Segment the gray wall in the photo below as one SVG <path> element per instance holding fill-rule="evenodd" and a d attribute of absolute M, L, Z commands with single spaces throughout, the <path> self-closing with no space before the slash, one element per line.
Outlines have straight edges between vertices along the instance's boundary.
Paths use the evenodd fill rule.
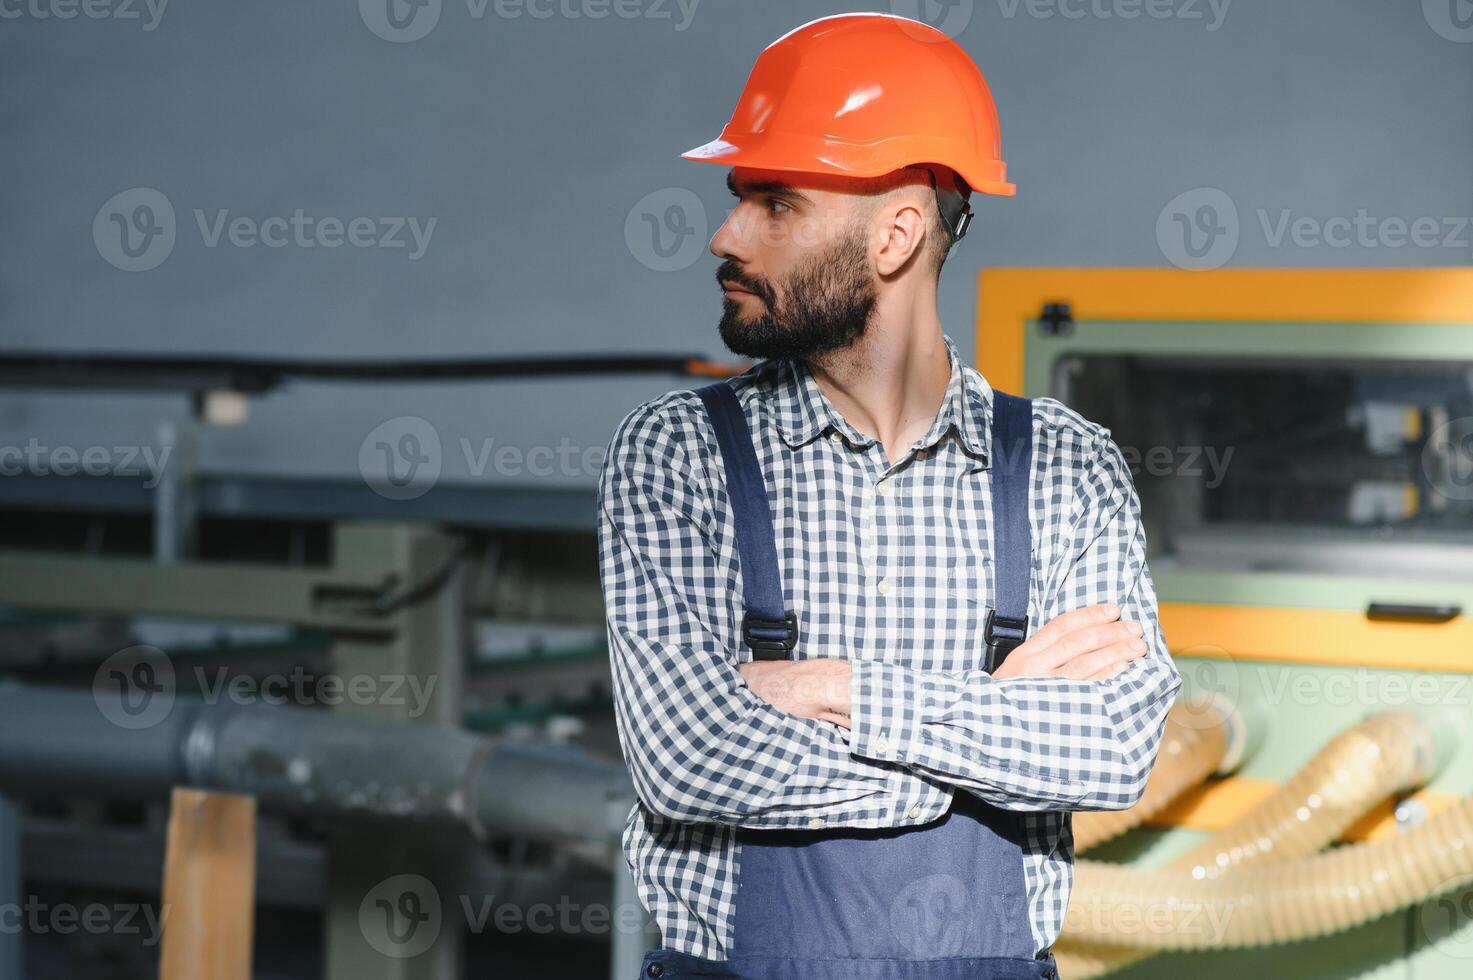
<path fill-rule="evenodd" d="M 374 32 L 384 1 L 309 3 L 172 0 L 157 19 L 140 0 L 115 18 L 41 18 L 27 11 L 0 24 L 0 121 L 6 168 L 0 204 L 0 344 L 7 350 L 227 352 L 315 356 L 440 356 L 632 350 L 724 353 L 714 328 L 720 305 L 704 243 L 726 212 L 725 168 L 681 161 L 677 154 L 718 134 L 758 51 L 785 30 L 850 5 L 802 2 L 535 0 L 443 0 L 437 24 L 419 41 L 387 41 Z M 1274 226 L 1288 218 L 1435 219 L 1445 235 L 1473 213 L 1473 27 L 1460 31 L 1448 13 L 1454 0 L 1217 0 L 1160 0 L 1171 17 L 1123 19 L 1131 0 L 921 2 L 978 60 L 998 97 L 1016 199 L 983 199 L 978 220 L 942 276 L 941 316 L 950 333 L 973 352 L 974 274 L 982 265 L 1161 265 L 1194 261 L 1170 242 L 1168 201 L 1194 190 L 1176 209 L 1194 215 L 1207 187 L 1221 190 L 1239 215 L 1231 265 L 1358 266 L 1468 265 L 1473 254 L 1466 225 L 1448 247 L 1273 242 Z M 639 400 L 687 381 L 650 376 L 620 380 L 360 387 L 308 384 L 257 402 L 248 428 L 208 435 L 202 462 L 214 471 L 356 477 L 364 437 L 387 418 L 421 416 L 441 435 L 445 479 L 592 485 L 581 464 L 542 478 L 508 467 L 472 476 L 461 443 L 601 450 L 619 418 Z M 4 445 L 115 447 L 150 443 L 157 418 L 183 410 L 176 398 L 12 394 L 0 398 Z M 297 208 L 312 218 L 436 219 L 423 256 L 404 248 L 208 246 L 195 218 L 291 216 Z M 159 190 L 176 212 L 173 251 L 149 271 L 121 271 L 106 259 L 128 262 L 93 222 L 112 196 L 139 187 Z M 706 213 L 670 272 L 660 269 L 635 205 L 654 192 L 653 211 L 693 194 Z M 899 0 L 884 10 L 914 14 L 918 4 Z"/>

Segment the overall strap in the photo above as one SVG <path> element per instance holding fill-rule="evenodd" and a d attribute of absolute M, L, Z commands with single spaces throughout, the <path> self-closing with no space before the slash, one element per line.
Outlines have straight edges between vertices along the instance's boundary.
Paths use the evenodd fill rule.
<path fill-rule="evenodd" d="M 732 386 L 724 381 L 696 389 L 714 426 L 724 465 L 729 500 L 733 511 L 744 600 L 743 637 L 756 660 L 786 660 L 798 641 L 798 627 L 795 615 L 786 610 L 765 481 L 754 448 L 744 412 Z"/>
<path fill-rule="evenodd" d="M 987 649 L 986 671 L 994 672 L 1012 650 L 1026 640 L 1032 545 L 1029 515 L 1032 451 L 1032 400 L 994 390 L 989 472 L 991 481 L 995 592 L 994 608 L 989 610 L 985 626 Z"/>

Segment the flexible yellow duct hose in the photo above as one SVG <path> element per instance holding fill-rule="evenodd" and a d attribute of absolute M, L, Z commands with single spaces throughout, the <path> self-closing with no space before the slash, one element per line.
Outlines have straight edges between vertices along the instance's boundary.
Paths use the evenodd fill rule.
<path fill-rule="evenodd" d="M 1193 880 L 1178 873 L 1151 880 L 1137 872 L 1122 880 L 1102 882 L 1098 893 L 1114 908 L 1139 909 L 1145 922 L 1139 929 L 1104 929 L 1095 934 L 1113 942 L 1151 950 L 1214 949 L 1269 945 L 1320 937 L 1348 929 L 1445 892 L 1473 884 L 1473 797 L 1468 797 L 1422 824 L 1386 841 L 1346 846 L 1284 865 L 1253 869 L 1211 880 Z"/>
<path fill-rule="evenodd" d="M 1236 869 L 1306 857 L 1334 841 L 1343 831 L 1388 796 L 1424 783 L 1439 766 L 1439 744 L 1428 724 L 1409 712 L 1381 712 L 1339 734 L 1293 777 L 1241 819 L 1158 870 L 1147 872 L 1098 862 L 1080 861 L 1061 943 L 1056 949 L 1062 976 L 1080 980 L 1118 969 L 1152 953 L 1121 942 L 1115 935 L 1086 929 L 1082 917 L 1090 907 L 1108 923 L 1115 920 L 1112 902 L 1127 901 L 1134 909 L 1151 908 L 1169 893 L 1169 882 L 1213 880 Z M 1131 895 L 1121 895 L 1122 876 Z M 1144 892 L 1127 883 L 1138 882 Z"/>
<path fill-rule="evenodd" d="M 1209 705 L 1203 710 L 1179 701 L 1169 714 L 1155 764 L 1141 801 L 1126 810 L 1080 812 L 1073 816 L 1074 847 L 1076 855 L 1114 838 L 1139 825 L 1162 810 L 1185 791 L 1200 784 L 1222 766 L 1232 735 L 1231 725 L 1243 723 L 1223 706 Z"/>
<path fill-rule="evenodd" d="M 1436 744 L 1429 725 L 1414 713 L 1403 711 L 1379 712 L 1335 736 L 1313 759 L 1253 810 L 1209 839 L 1168 863 L 1165 868 L 1188 871 L 1194 878 L 1215 878 L 1226 872 L 1261 863 L 1287 861 L 1319 852 L 1378 804 L 1393 795 L 1423 785 L 1438 768 Z"/>

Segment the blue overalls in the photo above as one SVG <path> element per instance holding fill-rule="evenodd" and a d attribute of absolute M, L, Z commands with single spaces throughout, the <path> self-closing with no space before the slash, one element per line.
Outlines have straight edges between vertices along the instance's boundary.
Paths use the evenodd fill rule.
<path fill-rule="evenodd" d="M 726 980 L 1053 980 L 1057 974 L 1053 956 L 1036 957 L 1029 920 L 1019 817 L 958 788 L 948 814 L 924 826 L 886 829 L 738 830 L 739 871 L 729 959 L 718 962 L 663 948 L 648 951 L 642 965 L 644 979 L 722 978 Z M 742 632 L 756 659 L 787 659 L 799 638 L 796 618 L 785 608 L 765 484 L 742 410 L 730 384 L 721 382 L 697 389 L 716 428 L 734 514 L 746 610 Z M 994 390 L 992 489 L 997 598 L 987 626 L 989 672 L 1025 638 L 1031 541 L 1027 505 L 1031 451 L 1031 401 Z"/>

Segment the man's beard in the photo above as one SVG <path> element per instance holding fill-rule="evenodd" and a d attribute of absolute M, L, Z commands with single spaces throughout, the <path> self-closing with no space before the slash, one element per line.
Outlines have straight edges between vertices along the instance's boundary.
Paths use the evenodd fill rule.
<path fill-rule="evenodd" d="M 741 298 L 724 298 L 719 331 L 724 344 L 735 354 L 756 359 L 777 358 L 800 360 L 849 346 L 865 334 L 876 304 L 876 288 L 869 270 L 863 235 L 855 232 L 826 252 L 806 258 L 789 278 L 781 304 L 775 302 L 771 284 L 765 280 L 754 280 L 742 274 L 734 261 L 728 259 L 717 269 L 717 279 L 730 281 L 754 293 L 762 303 L 762 310 L 754 315 L 743 315 Z"/>

